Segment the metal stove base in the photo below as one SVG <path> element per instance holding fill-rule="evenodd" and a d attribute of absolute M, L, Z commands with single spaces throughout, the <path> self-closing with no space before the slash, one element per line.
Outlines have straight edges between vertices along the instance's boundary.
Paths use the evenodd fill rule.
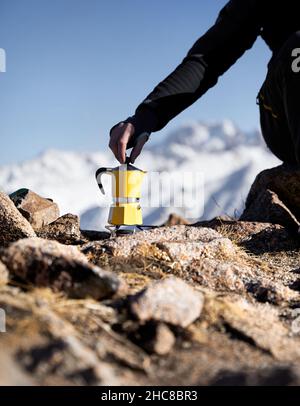
<path fill-rule="evenodd" d="M 112 237 L 119 236 L 123 236 L 135 234 L 135 233 L 140 231 L 144 231 L 148 229 L 153 229 L 158 227 L 159 226 L 149 225 L 135 225 L 131 226 L 121 225 L 106 225 L 105 228 L 110 232 Z M 132 227 L 130 228 L 127 227 Z"/>

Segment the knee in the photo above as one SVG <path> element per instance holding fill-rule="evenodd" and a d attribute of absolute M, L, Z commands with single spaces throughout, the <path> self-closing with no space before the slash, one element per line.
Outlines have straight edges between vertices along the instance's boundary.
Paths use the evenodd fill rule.
<path fill-rule="evenodd" d="M 289 37 L 288 42 L 289 40 L 293 42 L 294 41 L 298 42 L 299 45 L 300 37 L 300 30 L 299 30 L 295 32 Z"/>

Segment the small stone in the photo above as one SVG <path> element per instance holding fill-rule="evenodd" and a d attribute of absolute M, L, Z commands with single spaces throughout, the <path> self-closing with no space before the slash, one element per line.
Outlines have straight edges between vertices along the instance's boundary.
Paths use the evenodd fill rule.
<path fill-rule="evenodd" d="M 171 351 L 176 341 L 175 337 L 173 333 L 167 325 L 163 323 L 158 323 L 154 328 L 153 334 L 152 338 L 145 342 L 143 346 L 145 349 L 151 353 L 154 353 L 161 356 L 166 355 Z"/>
<path fill-rule="evenodd" d="M 0 246 L 6 246 L 13 242 L 23 238 L 32 237 L 36 235 L 32 227 L 26 219 L 22 216 L 13 203 L 9 197 L 4 193 L 0 191 Z"/>
<path fill-rule="evenodd" d="M 183 225 L 189 225 L 190 223 L 189 221 L 182 217 L 178 215 L 173 213 L 174 214 L 170 214 L 168 220 L 161 226 L 166 226 Z"/>
<path fill-rule="evenodd" d="M 76 247 L 63 245 L 55 241 L 45 240 L 38 238 L 32 239 L 24 239 L 10 245 L 4 252 L 2 256 L 2 260 L 12 275 L 19 278 L 23 281 L 39 287 L 49 287 L 55 291 L 64 291 L 68 296 L 79 298 L 91 297 L 97 300 L 110 297 L 122 293 L 125 289 L 124 283 L 117 275 L 90 264 L 84 255 L 80 253 Z"/>
<path fill-rule="evenodd" d="M 273 223 L 282 225 L 294 231 L 298 231 L 300 224 L 296 218 L 280 199 L 276 193 L 268 189 L 258 194 L 255 200 L 253 200 L 251 204 L 247 206 L 240 219 L 240 220 L 245 221 L 257 221 Z"/>
<path fill-rule="evenodd" d="M 32 191 L 25 189 L 20 189 L 9 196 L 15 205 L 20 212 L 29 222 L 36 231 L 49 224 L 56 220 L 59 216 L 59 210 L 58 205 L 51 200 L 42 197 Z"/>
<path fill-rule="evenodd" d="M 0 286 L 3 285 L 5 285 L 8 281 L 8 271 L 5 265 L 0 261 Z"/>
<path fill-rule="evenodd" d="M 167 323 L 185 328 L 199 318 L 203 307 L 204 299 L 203 294 L 197 291 L 192 287 L 178 278 L 170 277 L 152 284 L 131 298 L 130 307 L 131 312 L 139 321 L 143 322 L 153 320 Z"/>
<path fill-rule="evenodd" d="M 71 214 L 66 214 L 53 222 L 47 225 L 37 232 L 38 236 L 42 238 L 59 241 L 64 244 L 75 244 L 80 242 L 81 240 L 80 221 L 78 216 Z"/>

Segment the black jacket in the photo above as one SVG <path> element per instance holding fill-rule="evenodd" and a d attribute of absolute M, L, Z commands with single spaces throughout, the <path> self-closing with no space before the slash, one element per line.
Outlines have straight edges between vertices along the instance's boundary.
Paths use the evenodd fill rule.
<path fill-rule="evenodd" d="M 135 137 L 145 131 L 150 133 L 161 129 L 173 118 L 201 97 L 206 91 L 217 83 L 219 77 L 229 69 L 244 53 L 248 49 L 252 47 L 258 36 L 261 36 L 273 52 L 273 57 L 292 33 L 300 30 L 300 19 L 297 8 L 300 4 L 300 0 L 271 1 L 267 0 L 231 0 L 221 11 L 214 25 L 195 43 L 181 63 L 169 76 L 156 86 L 153 90 L 137 108 L 134 116 L 128 118 L 125 122 L 131 122 L 135 127 Z M 133 140 L 128 148 L 134 144 Z"/>

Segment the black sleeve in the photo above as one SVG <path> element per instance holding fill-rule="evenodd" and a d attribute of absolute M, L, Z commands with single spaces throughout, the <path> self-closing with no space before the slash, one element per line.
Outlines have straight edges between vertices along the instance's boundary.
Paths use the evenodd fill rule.
<path fill-rule="evenodd" d="M 217 83 L 219 77 L 231 67 L 244 52 L 252 46 L 260 32 L 260 0 L 231 0 L 221 11 L 215 24 L 195 43 L 181 63 L 168 77 L 158 84 L 142 103 L 137 108 L 134 116 L 128 118 L 125 122 L 131 122 L 135 127 L 135 137 L 145 131 L 150 133 L 161 129 L 173 118 L 201 97 L 206 91 Z M 135 142 L 133 141 L 129 147 Z"/>

